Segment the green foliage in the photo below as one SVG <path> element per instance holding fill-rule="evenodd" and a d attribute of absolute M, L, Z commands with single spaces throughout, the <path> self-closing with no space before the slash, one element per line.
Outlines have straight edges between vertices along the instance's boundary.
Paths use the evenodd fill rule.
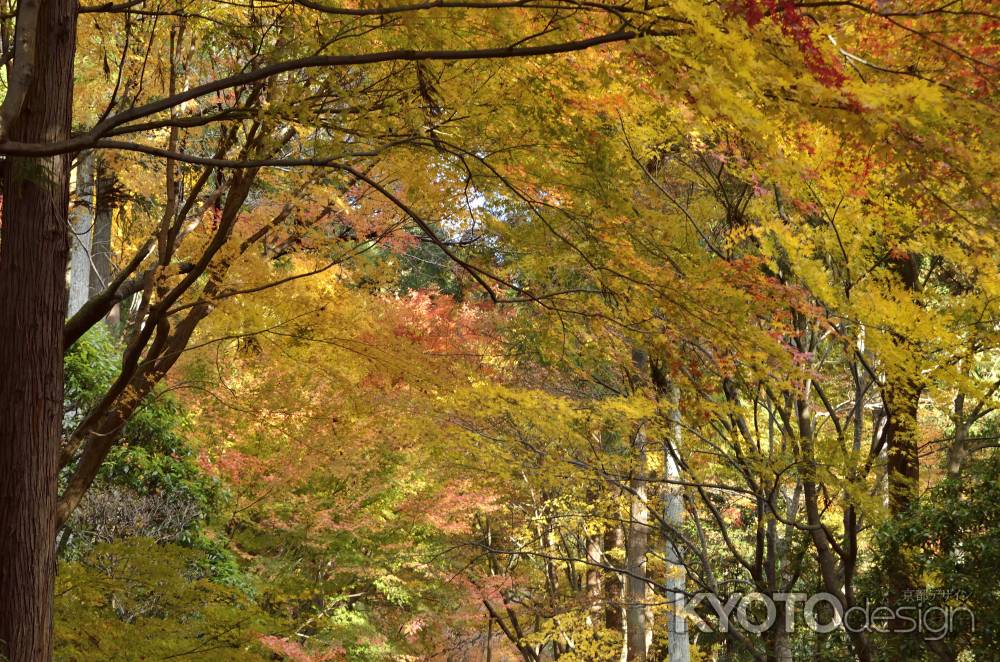
<path fill-rule="evenodd" d="M 189 423 L 179 403 L 169 392 L 162 390 L 146 400 L 129 420 L 121 434 L 121 441 L 112 450 L 102 467 L 101 480 L 130 487 L 142 493 L 157 492 L 168 493 L 186 500 L 193 500 L 206 509 L 217 496 L 217 488 L 198 471 L 194 450 L 186 443 L 183 434 Z M 103 325 L 97 325 L 87 332 L 66 354 L 65 371 L 65 410 L 73 417 L 66 423 L 77 423 L 99 401 L 119 371 L 120 349 Z M 71 431 L 70 425 L 65 425 L 67 432 Z"/>
<path fill-rule="evenodd" d="M 95 661 L 161 659 L 174 655 L 193 660 L 216 661 L 247 661 L 268 659 L 257 643 L 257 634 L 275 626 L 242 592 L 214 582 L 204 573 L 204 553 L 174 545 L 160 545 L 148 539 L 135 537 L 95 546 L 83 559 L 63 564 L 58 577 L 56 595 L 56 658 L 63 660 Z"/>
<path fill-rule="evenodd" d="M 106 327 L 102 324 L 89 329 L 66 353 L 64 360 L 64 389 L 65 411 L 63 427 L 67 431 L 71 430 L 92 407 L 96 405 L 118 373 L 120 360 L 117 348 Z"/>
<path fill-rule="evenodd" d="M 440 249 L 428 242 L 421 241 L 397 257 L 401 265 L 398 288 L 403 293 L 430 289 L 459 298 L 462 293 L 462 285 L 456 274 L 456 266 L 440 253 Z"/>
<path fill-rule="evenodd" d="M 885 603 L 884 587 L 888 584 L 886 565 L 889 559 L 903 559 L 922 588 L 914 590 L 907 604 L 970 610 L 974 617 L 974 628 L 967 612 L 960 612 L 951 620 L 953 628 L 942 641 L 955 654 L 965 651 L 974 655 L 977 660 L 992 659 L 1000 646 L 1000 574 L 995 571 L 1000 565 L 1000 455 L 994 455 L 970 463 L 961 479 L 948 478 L 936 485 L 916 502 L 905 517 L 888 522 L 879 531 L 875 539 L 875 558 L 879 560 L 866 582 L 866 588 L 875 603 Z M 905 655 L 909 659 L 921 659 L 929 655 L 917 635 L 885 638 L 886 655 Z"/>
<path fill-rule="evenodd" d="M 68 524 L 69 543 L 61 548 L 61 557 L 75 559 L 89 552 L 90 546 L 99 541 L 109 542 L 116 537 L 149 534 L 141 527 L 162 524 L 154 520 L 182 510 L 189 514 L 175 524 L 178 530 L 166 532 L 172 542 L 194 548 L 200 551 L 194 563 L 208 576 L 223 584 L 249 591 L 250 587 L 229 549 L 217 540 L 206 536 L 204 530 L 205 522 L 224 501 L 223 487 L 218 480 L 205 474 L 198 465 L 196 453 L 184 436 L 190 422 L 179 401 L 171 393 L 161 392 L 150 397 L 128 422 L 121 435 L 121 442 L 112 448 L 79 512 Z M 75 414 L 67 423 L 77 423 L 98 400 L 115 376 L 120 360 L 120 349 L 103 325 L 97 325 L 86 333 L 67 353 L 65 368 L 66 411 Z M 109 509 L 117 506 L 118 517 L 133 519 L 131 529 L 128 522 L 109 529 Z M 145 510 L 129 513 L 130 501 L 141 502 Z M 107 501 L 95 510 L 92 506 L 95 499 Z M 90 519 L 81 523 L 81 517 Z"/>

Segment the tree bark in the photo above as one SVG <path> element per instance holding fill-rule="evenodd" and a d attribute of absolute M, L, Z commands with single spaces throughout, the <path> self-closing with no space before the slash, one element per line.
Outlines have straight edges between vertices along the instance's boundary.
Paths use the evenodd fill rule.
<path fill-rule="evenodd" d="M 94 183 L 92 154 L 88 151 L 80 153 L 77 161 L 76 174 L 76 200 L 71 217 L 70 236 L 70 279 L 68 301 L 68 316 L 72 316 L 84 306 L 89 299 L 91 287 L 90 280 L 91 274 L 92 248 L 94 224 Z"/>
<path fill-rule="evenodd" d="M 690 658 L 689 636 L 682 608 L 686 589 L 686 571 L 679 549 L 668 534 L 665 538 L 666 575 L 664 583 L 667 592 L 666 599 L 673 605 L 667 616 L 668 650 L 669 662 L 689 662 Z M 679 390 L 672 382 L 669 386 L 671 431 L 664 445 L 664 476 L 666 480 L 664 503 L 664 523 L 676 530 L 680 530 L 683 523 L 683 496 L 679 485 L 680 471 L 677 460 L 680 456 L 682 436 Z"/>
<path fill-rule="evenodd" d="M 918 495 L 919 485 L 919 472 L 917 415 L 921 388 L 913 379 L 904 377 L 896 380 L 889 374 L 883 393 L 887 419 L 884 429 L 887 468 L 888 500 L 891 517 L 896 521 L 904 521 Z M 886 570 L 889 593 L 889 604 L 894 607 L 902 602 L 908 591 L 919 587 L 919 578 L 904 555 L 892 554 L 886 560 Z M 907 623 L 902 619 L 894 618 L 888 626 L 894 638 L 901 638 L 897 633 L 905 630 Z"/>
<path fill-rule="evenodd" d="M 605 575 L 603 584 L 605 599 L 605 627 L 610 630 L 622 633 L 624 626 L 622 602 L 623 584 L 621 574 L 615 570 L 608 570 Z M 605 530 L 603 552 L 605 560 L 605 564 L 609 566 L 614 565 L 614 561 L 610 557 L 610 553 L 624 546 L 624 533 L 622 527 L 617 524 L 613 524 Z"/>
<path fill-rule="evenodd" d="M 112 224 L 112 216 L 114 205 L 115 176 L 106 166 L 99 162 L 96 168 L 96 187 L 94 221 L 92 237 L 90 287 L 89 296 L 92 298 L 101 294 L 111 282 L 113 253 L 111 244 Z M 118 306 L 114 306 L 105 320 L 108 324 L 116 324 L 118 317 Z"/>
<path fill-rule="evenodd" d="M 902 378 L 888 383 L 884 389 L 885 405 L 887 413 L 887 422 L 884 430 L 887 459 L 888 491 L 890 510 L 893 518 L 903 517 L 918 494 L 919 476 L 917 413 L 921 387 L 912 379 Z"/>
<path fill-rule="evenodd" d="M 629 530 L 626 547 L 626 640 L 627 650 L 626 659 L 630 662 L 646 662 L 649 643 L 647 636 L 648 629 L 646 566 L 646 555 L 648 550 L 649 517 L 646 488 L 646 439 L 644 429 L 640 428 L 635 437 L 636 462 L 637 466 L 630 485 L 631 489 Z"/>
<path fill-rule="evenodd" d="M 52 609 L 55 562 L 55 513 L 58 452 L 62 418 L 63 378 L 63 332 L 67 300 L 65 279 L 68 256 L 69 155 L 38 158 L 7 158 L 3 178 L 3 217 L 0 232 L 0 477 L 0 653 L 12 662 L 46 662 L 52 658 Z M 26 2 L 19 6 L 17 31 L 22 31 L 21 12 L 38 11 L 34 48 L 19 51 L 13 67 L 32 71 L 20 111 L 9 124 L 9 138 L 21 142 L 52 142 L 67 139 L 71 122 L 76 3 L 71 0 L 48 0 L 38 7 Z M 37 55 L 31 63 L 23 61 L 32 51 Z"/>
<path fill-rule="evenodd" d="M 598 629 L 600 625 L 602 606 L 602 574 L 601 565 L 603 561 L 602 536 L 597 533 L 586 536 L 586 556 L 588 564 L 585 576 L 585 584 L 587 597 L 590 605 L 588 620 L 594 628 Z"/>

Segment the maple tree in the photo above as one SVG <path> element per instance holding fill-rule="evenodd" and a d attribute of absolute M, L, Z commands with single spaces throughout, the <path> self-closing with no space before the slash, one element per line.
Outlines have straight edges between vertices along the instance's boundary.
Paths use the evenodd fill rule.
<path fill-rule="evenodd" d="M 773 629 L 755 637 L 680 606 L 689 595 L 826 591 L 842 613 L 875 598 L 897 608 L 914 592 L 973 585 L 965 555 L 989 564 L 993 551 L 976 548 L 975 514 L 992 512 L 969 491 L 995 479 L 997 372 L 996 130 L 997 15 L 989 2 L 583 2 L 567 0 L 371 2 L 129 2 L 88 5 L 62 0 L 18 0 L 0 18 L 6 89 L 0 112 L 3 200 L 0 234 L 0 529 L 0 653 L 13 660 L 116 659 L 130 655 L 207 659 L 491 659 L 504 654 L 527 660 L 878 659 L 898 653 L 947 660 L 991 650 L 990 636 L 963 629 L 945 637 L 842 628 L 830 635 Z M 964 514 L 942 527 L 950 507 Z"/>

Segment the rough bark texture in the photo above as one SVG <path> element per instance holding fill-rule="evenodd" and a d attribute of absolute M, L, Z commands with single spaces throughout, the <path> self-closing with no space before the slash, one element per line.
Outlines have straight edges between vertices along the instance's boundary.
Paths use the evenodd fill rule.
<path fill-rule="evenodd" d="M 0 234 L 0 477 L 0 653 L 12 662 L 47 662 L 52 656 L 52 596 L 54 575 L 56 478 L 63 394 L 63 328 L 66 310 L 67 227 L 69 156 L 38 158 L 8 158 L 3 178 L 3 219 Z M 38 19 L 38 45 L 33 77 L 20 112 L 9 125 L 11 140 L 34 142 L 61 140 L 69 134 L 73 80 L 72 65 L 75 43 L 75 3 L 70 0 L 50 0 L 42 5 Z"/>
<path fill-rule="evenodd" d="M 921 388 L 913 380 L 900 379 L 886 386 L 884 395 L 888 418 L 884 432 L 887 457 L 888 488 L 890 509 L 894 518 L 903 517 L 917 495 L 919 476 L 917 412 Z"/>
<path fill-rule="evenodd" d="M 912 505 L 918 495 L 919 471 L 917 414 L 919 401 L 920 387 L 911 379 L 901 378 L 895 381 L 890 374 L 883 392 L 887 418 L 884 430 L 887 465 L 888 498 L 890 513 L 894 520 L 905 520 Z M 904 555 L 894 554 L 886 558 L 886 569 L 890 606 L 894 606 L 903 601 L 907 592 L 919 587 L 920 578 Z M 889 625 L 890 633 L 904 632 L 908 624 L 903 619 L 894 618 Z M 900 634 L 892 634 L 893 638 L 900 638 Z"/>
<path fill-rule="evenodd" d="M 899 348 L 911 362 L 887 367 L 886 382 L 883 392 L 883 403 L 888 418 L 884 432 L 887 455 L 887 468 L 890 510 L 894 519 L 903 517 L 918 494 L 919 473 L 917 414 L 920 396 L 923 388 L 920 378 L 920 347 L 906 336 L 899 335 L 895 338 Z M 907 292 L 916 292 L 919 288 L 919 257 L 913 254 L 907 254 L 893 260 L 892 267 Z"/>

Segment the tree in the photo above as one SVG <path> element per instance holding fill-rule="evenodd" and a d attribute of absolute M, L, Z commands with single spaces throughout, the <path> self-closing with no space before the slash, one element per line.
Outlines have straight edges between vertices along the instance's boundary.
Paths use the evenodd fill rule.
<path fill-rule="evenodd" d="M 238 340 L 251 348 L 261 328 L 198 335 L 227 306 L 357 261 L 358 285 L 385 284 L 384 265 L 426 259 L 426 246 L 453 266 L 430 270 L 464 299 L 532 306 L 512 316 L 508 349 L 532 351 L 502 373 L 503 410 L 455 387 L 447 414 L 474 444 L 504 449 L 520 476 L 501 475 L 514 511 L 531 513 L 509 529 L 485 527 L 515 547 L 489 551 L 491 578 L 527 557 L 528 606 L 513 586 L 484 593 L 489 619 L 528 660 L 546 650 L 569 654 L 579 630 L 570 603 L 585 595 L 580 562 L 602 571 L 615 630 L 617 580 L 627 584 L 633 635 L 638 635 L 636 595 L 677 591 L 649 561 L 655 549 L 684 564 L 690 586 L 721 592 L 720 573 L 769 593 L 814 580 L 851 607 L 872 521 L 904 521 L 933 474 L 921 452 L 941 448 L 924 422 L 943 415 L 955 425 L 947 469 L 957 478 L 982 447 L 969 435 L 995 405 L 995 193 L 995 45 L 980 43 L 996 18 L 984 1 L 898 11 L 855 3 L 723 3 L 438 2 L 376 7 L 314 3 L 240 7 L 206 1 L 181 6 L 52 4 L 23 0 L 2 21 L 7 90 L 0 112 L 0 153 L 5 157 L 0 260 L 0 468 L 6 477 L 0 529 L 15 532 L 0 545 L 0 637 L 11 660 L 50 658 L 52 551 L 57 529 L 81 502 L 130 419 L 196 345 Z M 123 198 L 116 215 L 121 250 L 102 287 L 66 321 L 70 160 L 115 163 Z M 64 352 L 117 306 L 123 309 L 121 370 L 70 433 L 60 436 Z M 650 440 L 671 438 L 677 422 L 663 412 L 669 383 L 690 443 L 654 474 L 655 456 L 619 443 L 646 424 Z M 729 633 L 727 643 L 751 656 L 787 657 L 790 643 L 776 635 L 760 643 Z M 310 319 L 292 298 L 260 316 L 279 328 Z M 923 581 L 903 560 L 890 571 L 895 597 Z M 579 515 L 590 492 L 549 473 L 602 485 L 599 514 Z M 625 375 L 636 347 L 655 359 L 660 375 Z M 104 202 L 90 202 L 86 175 L 80 200 L 105 239 Z M 91 249 L 76 252 L 74 309 L 81 300 Z M 875 644 L 864 634 L 850 633 L 853 655 L 871 660 Z M 541 387 L 527 375 L 541 367 L 554 381 Z M 684 488 L 686 516 L 678 518 L 677 489 Z M 590 623 L 586 640 L 605 645 Z M 599 558 L 593 541 L 607 533 Z"/>
<path fill-rule="evenodd" d="M 52 609 L 55 556 L 55 510 L 63 385 L 62 332 L 67 300 L 65 274 L 68 255 L 67 227 L 69 154 L 59 153 L 50 156 L 6 158 L 3 176 L 3 223 L 0 229 L 0 340 L 0 465 L 7 477 L 3 482 L 0 524 L 7 533 L 0 544 L 0 637 L 6 658 L 13 660 L 46 660 L 51 658 Z M 18 56 L 8 70 L 8 90 L 0 109 L 0 135 L 7 141 L 30 143 L 58 142 L 69 138 L 72 106 L 76 5 L 68 0 L 20 3 L 15 39 Z"/>
<path fill-rule="evenodd" d="M 168 29 L 146 22 L 133 27 L 133 5 L 81 8 L 124 29 L 125 45 L 105 109 L 90 112 L 91 128 L 71 136 L 77 8 L 73 3 L 20 2 L 14 19 L 16 53 L 7 53 L 9 83 L 1 114 L 0 150 L 6 160 L 0 293 L 3 321 L 0 397 L 3 403 L 0 465 L 11 477 L 0 525 L 19 534 L 8 537 L 1 549 L 4 609 L 0 613 L 0 635 L 12 660 L 49 658 L 54 527 L 65 519 L 82 497 L 123 424 L 155 383 L 168 371 L 219 293 L 236 220 L 261 167 L 286 164 L 333 167 L 364 180 L 369 177 L 343 161 L 350 149 L 321 153 L 310 143 L 304 157 L 280 158 L 273 153 L 293 136 L 286 107 L 274 103 L 275 116 L 286 123 L 253 118 L 269 100 L 264 93 L 267 82 L 299 72 L 325 70 L 364 86 L 364 66 L 522 57 L 568 52 L 657 32 L 657 17 L 639 12 L 591 8 L 595 22 L 564 18 L 559 8 L 494 8 L 512 17 L 487 31 L 494 36 L 472 44 L 411 31 L 407 19 L 431 8 L 418 5 L 396 9 L 346 9 L 315 5 L 284 20 L 274 13 L 264 27 L 255 11 L 240 12 L 235 18 L 263 38 L 218 42 L 226 30 L 205 32 L 208 48 L 200 61 L 190 60 L 185 31 L 213 27 L 206 14 L 182 10 L 152 11 L 174 16 Z M 75 315 L 64 332 L 69 156 L 81 149 L 127 149 L 165 159 L 167 214 L 109 286 Z M 63 465 L 76 464 L 57 512 L 55 502 L 62 350 L 131 291 L 125 280 L 138 273 L 144 298 L 125 353 L 124 370 L 105 398 L 62 447 Z M 201 192 L 215 171 L 235 167 L 224 188 L 227 192 L 215 234 L 188 266 L 176 264 L 177 242 Z M 180 136 L 182 129 L 219 125 L 214 156 L 184 154 Z M 136 64 L 130 37 L 142 35 L 149 51 L 165 58 L 162 89 L 143 88 L 148 58 Z M 172 321 L 174 304 L 205 274 L 209 283 L 179 321 Z M 181 192 L 178 164 L 186 161 L 205 166 L 191 191 Z M 285 38 L 311 19 L 322 25 L 316 45 Z M 122 136 L 167 128 L 166 146 L 122 141 Z M 465 6 L 461 3 L 433 14 L 442 27 Z M 331 54 L 331 44 L 352 39 L 357 52 Z M 418 79 L 410 89 L 427 93 L 419 65 L 410 68 Z M 178 267 L 185 276 L 170 286 L 162 279 Z M 245 238 L 238 253 L 247 251 L 261 236 Z M 220 75 L 214 65 L 220 58 L 233 66 Z M 285 98 L 311 94 L 308 84 Z M 216 98 L 224 107 L 217 113 L 211 108 Z M 194 103 L 194 113 L 175 110 Z M 351 116 L 350 103 L 336 109 Z M 383 36 L 369 39 L 369 28 Z"/>

